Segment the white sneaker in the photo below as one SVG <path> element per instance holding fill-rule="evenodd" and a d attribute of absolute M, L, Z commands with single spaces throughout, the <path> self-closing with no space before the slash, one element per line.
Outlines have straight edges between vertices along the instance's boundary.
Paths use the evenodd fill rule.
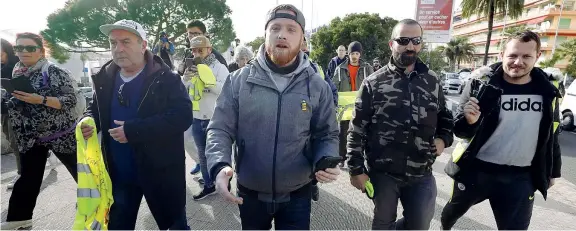
<path fill-rule="evenodd" d="M 3 222 L 0 229 L 3 230 L 16 230 L 24 228 L 28 228 L 32 226 L 32 221 L 31 219 L 29 220 L 19 221 Z"/>
<path fill-rule="evenodd" d="M 8 183 L 7 188 L 7 189 L 11 189 L 15 186 L 14 185 L 16 182 L 20 177 L 20 175 L 17 175 Z"/>
<path fill-rule="evenodd" d="M 50 164 L 46 167 L 50 170 L 52 170 L 56 168 L 59 163 L 59 161 L 55 155 L 54 153 L 50 153 L 50 156 L 48 158 L 48 164 Z"/>

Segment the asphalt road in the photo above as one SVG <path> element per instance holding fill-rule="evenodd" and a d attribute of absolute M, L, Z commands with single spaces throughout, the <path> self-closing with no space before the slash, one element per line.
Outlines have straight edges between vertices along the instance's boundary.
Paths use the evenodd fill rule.
<path fill-rule="evenodd" d="M 559 137 L 559 142 L 561 147 L 562 159 L 562 177 L 571 183 L 576 184 L 576 132 L 572 131 L 564 131 Z M 454 103 L 458 103 L 459 95 L 447 95 L 448 100 L 453 102 L 447 102 L 448 106 Z"/>

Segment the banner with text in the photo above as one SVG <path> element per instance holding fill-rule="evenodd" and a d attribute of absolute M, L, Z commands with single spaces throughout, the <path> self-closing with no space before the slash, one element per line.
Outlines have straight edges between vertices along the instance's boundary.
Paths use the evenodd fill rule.
<path fill-rule="evenodd" d="M 450 33 L 452 18 L 453 0 L 417 0 L 416 19 L 421 25 L 424 31 L 423 38 L 425 42 L 432 43 L 446 43 L 450 41 Z"/>

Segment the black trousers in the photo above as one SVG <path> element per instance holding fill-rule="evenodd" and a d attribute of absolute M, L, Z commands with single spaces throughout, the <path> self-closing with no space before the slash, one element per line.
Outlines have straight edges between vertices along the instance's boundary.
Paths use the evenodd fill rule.
<path fill-rule="evenodd" d="M 42 183 L 49 150 L 49 148 L 44 146 L 38 145 L 34 146 L 26 152 L 20 154 L 21 168 L 21 173 L 20 177 L 15 184 L 9 201 L 7 221 L 20 221 L 32 219 L 33 213 Z M 53 152 L 56 156 L 63 164 L 77 183 L 77 158 L 76 153 L 63 153 Z"/>
<path fill-rule="evenodd" d="M 347 149 L 346 147 L 347 143 L 347 138 L 349 126 L 350 121 L 341 121 L 340 124 L 339 143 L 339 154 L 343 159 L 343 163 L 346 159 Z"/>
<path fill-rule="evenodd" d="M 452 228 L 458 219 L 464 215 L 470 207 L 487 199 L 489 200 L 494 214 L 498 229 L 503 230 L 527 230 L 530 223 L 533 207 L 535 189 L 529 172 L 525 171 L 521 172 L 493 173 L 476 172 L 469 178 L 471 182 L 465 183 L 455 181 L 453 188 L 453 196 L 443 209 L 441 216 L 441 222 L 443 230 L 448 230 Z"/>

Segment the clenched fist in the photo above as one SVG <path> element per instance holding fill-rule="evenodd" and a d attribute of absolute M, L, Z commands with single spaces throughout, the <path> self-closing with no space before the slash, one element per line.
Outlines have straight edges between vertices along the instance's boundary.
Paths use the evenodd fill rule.
<path fill-rule="evenodd" d="M 464 110 L 463 108 L 465 118 L 470 125 L 474 124 L 478 121 L 481 114 L 479 104 L 478 106 L 479 101 L 475 98 L 474 97 L 470 97 L 469 101 L 464 105 Z"/>

